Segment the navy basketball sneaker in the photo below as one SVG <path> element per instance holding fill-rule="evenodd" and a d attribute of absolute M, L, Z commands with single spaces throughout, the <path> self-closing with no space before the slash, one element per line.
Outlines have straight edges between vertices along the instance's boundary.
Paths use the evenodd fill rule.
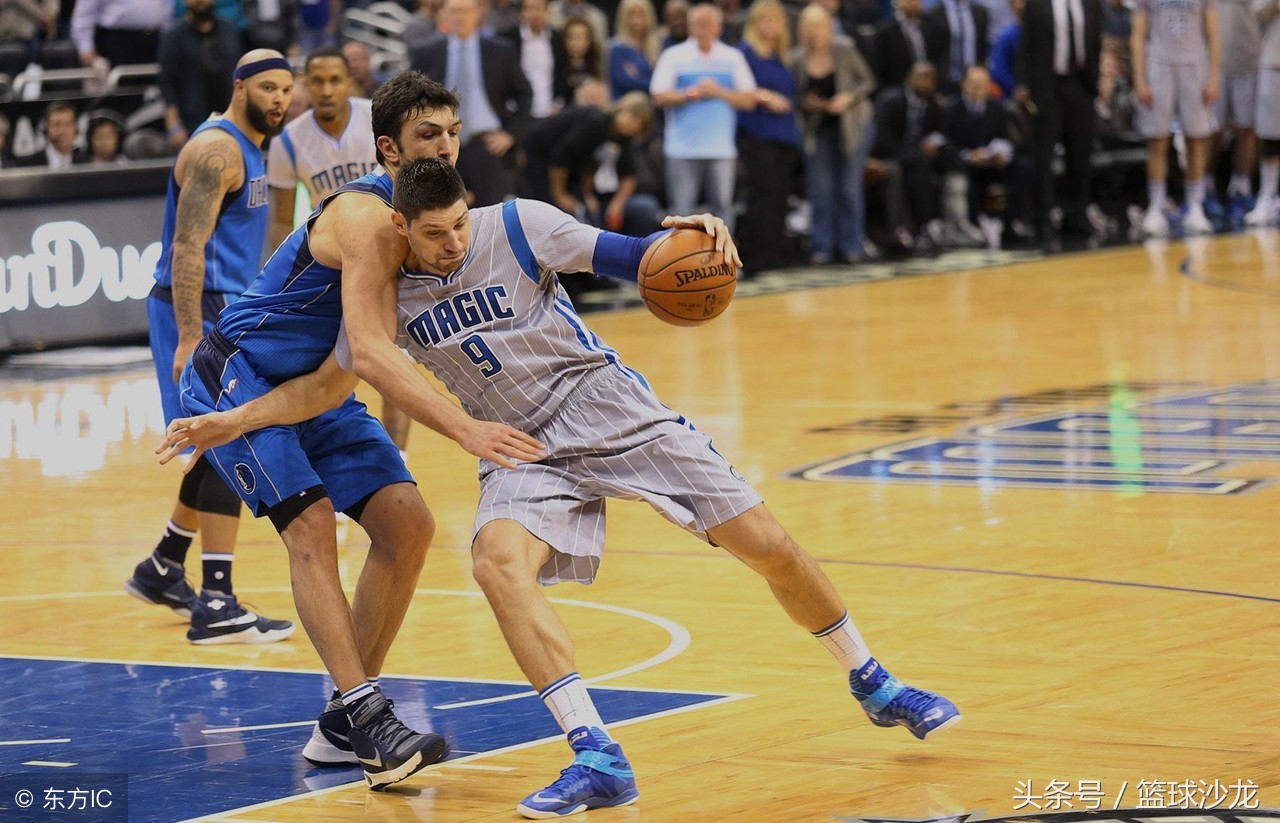
<path fill-rule="evenodd" d="M 927 691 L 906 685 L 893 676 L 873 658 L 849 676 L 851 690 L 872 722 L 880 727 L 904 726 L 917 738 L 923 740 L 959 722 L 962 716 L 956 706 L 946 698 Z"/>
<path fill-rule="evenodd" d="M 526 797 L 516 809 L 527 818 L 542 819 L 572 815 L 589 809 L 630 805 L 638 799 L 638 790 L 633 771 L 619 744 L 608 741 L 600 730 L 583 726 L 569 732 L 568 740 L 576 755 L 573 763 L 561 772 L 561 776 L 547 787 Z"/>
<path fill-rule="evenodd" d="M 344 704 L 339 696 L 329 701 L 317 720 L 311 736 L 302 751 L 303 757 L 316 766 L 342 766 L 361 763 L 350 742 L 351 723 Z"/>
<path fill-rule="evenodd" d="M 135 567 L 134 575 L 124 583 L 125 590 L 131 595 L 144 602 L 167 606 L 180 616 L 188 618 L 192 615 L 192 605 L 197 599 L 197 594 L 186 581 L 183 567 L 163 560 L 154 553 Z"/>
<path fill-rule="evenodd" d="M 407 727 L 394 715 L 392 703 L 378 690 L 358 703 L 350 713 L 351 725 L 349 739 L 354 752 L 364 769 L 366 781 L 373 790 L 381 790 L 408 777 L 421 769 L 444 759 L 449 754 L 449 745 L 441 735 L 418 733 Z"/>
<path fill-rule="evenodd" d="M 286 639 L 293 633 L 295 627 L 291 621 L 269 619 L 249 611 L 240 605 L 235 596 L 205 592 L 192 603 L 191 624 L 186 635 L 192 644 L 206 645 L 238 643 L 257 644 L 274 642 Z"/>

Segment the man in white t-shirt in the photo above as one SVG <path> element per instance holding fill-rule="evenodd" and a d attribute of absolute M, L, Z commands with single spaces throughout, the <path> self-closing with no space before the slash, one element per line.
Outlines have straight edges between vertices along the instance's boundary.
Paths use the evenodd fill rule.
<path fill-rule="evenodd" d="M 284 132 L 271 143 L 268 159 L 268 178 L 271 214 L 268 251 L 274 251 L 293 229 L 298 183 L 305 185 L 313 207 L 318 206 L 320 200 L 346 183 L 356 180 L 377 168 L 371 121 L 371 101 L 351 95 L 354 87 L 350 66 L 345 55 L 336 48 L 324 47 L 310 53 L 305 64 L 305 82 L 313 108 L 286 126 Z"/>
<path fill-rule="evenodd" d="M 270 145 L 267 170 L 271 213 L 268 251 L 274 252 L 294 228 L 299 184 L 304 185 L 310 202 L 301 212 L 303 218 L 327 196 L 342 186 L 379 168 L 372 128 L 372 102 L 368 99 L 352 96 L 355 88 L 351 66 L 343 51 L 332 47 L 322 47 L 309 54 L 305 66 L 305 82 L 312 108 L 287 125 L 283 133 Z M 407 446 L 410 418 L 384 399 L 380 419 L 402 454 Z"/>
<path fill-rule="evenodd" d="M 655 67 L 650 89 L 655 105 L 668 109 L 664 138 L 668 202 L 671 212 L 684 215 L 697 211 L 698 198 L 705 186 L 708 209 L 732 227 L 737 111 L 755 108 L 755 80 L 742 52 L 720 42 L 723 15 L 717 6 L 704 3 L 693 7 L 689 13 L 689 39 L 663 51 Z"/>

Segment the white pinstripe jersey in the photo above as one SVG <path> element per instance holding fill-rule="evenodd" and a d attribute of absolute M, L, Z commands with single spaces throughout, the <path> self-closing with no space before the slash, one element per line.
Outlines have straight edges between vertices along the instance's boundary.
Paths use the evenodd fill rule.
<path fill-rule="evenodd" d="M 461 266 L 448 276 L 402 271 L 398 297 L 398 345 L 430 370 L 460 401 L 472 418 L 505 423 L 529 432 L 546 422 L 585 375 L 593 369 L 614 368 L 646 385 L 641 376 L 623 365 L 617 353 L 584 325 L 559 282 L 556 272 L 591 272 L 600 230 L 580 223 L 550 204 L 527 199 L 471 210 L 471 246 Z M 338 340 L 338 361 L 348 368 L 350 360 L 345 331 Z"/>

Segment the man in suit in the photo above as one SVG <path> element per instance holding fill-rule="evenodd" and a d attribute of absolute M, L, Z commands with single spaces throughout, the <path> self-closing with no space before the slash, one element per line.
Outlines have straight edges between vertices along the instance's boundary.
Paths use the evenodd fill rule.
<path fill-rule="evenodd" d="M 479 35 L 482 16 L 477 0 L 447 0 L 442 10 L 442 19 L 448 35 L 410 49 L 409 54 L 410 67 L 442 82 L 446 87 L 457 90 L 461 98 L 459 113 L 462 123 L 461 146 L 457 166 L 472 193 L 474 207 L 481 207 L 498 203 L 514 191 L 514 155 L 511 151 L 528 120 L 532 98 L 532 91 L 513 50 L 505 41 Z"/>
<path fill-rule="evenodd" d="M 558 110 L 555 96 L 555 80 L 560 66 L 566 62 L 562 32 L 549 27 L 549 0 L 522 0 L 519 4 L 519 24 L 498 34 L 514 48 L 517 61 L 532 89 L 531 117 L 539 120 L 550 116 Z M 560 101 L 566 106 L 573 101 Z"/>
<path fill-rule="evenodd" d="M 55 101 L 46 108 L 43 120 L 43 129 L 46 140 L 46 145 L 43 151 L 17 158 L 14 164 L 17 167 L 46 167 L 50 170 L 70 169 L 74 161 L 75 145 L 78 136 L 77 115 L 75 108 L 67 102 Z"/>
<path fill-rule="evenodd" d="M 872 156 L 901 170 L 901 180 L 910 212 L 920 230 L 916 245 L 927 247 L 939 245 L 943 239 L 940 203 L 940 175 L 944 173 L 950 161 L 943 132 L 943 112 L 936 95 L 937 74 L 933 66 L 926 62 L 918 62 L 912 67 L 905 85 L 888 91 L 877 102 L 875 119 L 877 130 Z"/>
<path fill-rule="evenodd" d="M 1044 232 L 1054 231 L 1049 217 L 1056 203 L 1052 166 L 1054 147 L 1060 140 L 1066 146 L 1062 229 L 1068 233 L 1087 234 L 1095 232 L 1085 212 L 1090 201 L 1091 149 L 1094 122 L 1093 103 L 1098 85 L 1101 45 L 1100 0 L 1026 0 L 1015 69 L 1017 85 L 1015 96 L 1032 114 L 1038 219 Z"/>
<path fill-rule="evenodd" d="M 1026 196 L 1031 177 L 1031 161 L 1015 155 L 1004 108 L 996 101 L 991 101 L 991 76 L 985 68 L 974 65 L 966 74 L 961 97 L 948 107 L 944 115 L 944 133 L 957 161 L 955 170 L 967 178 L 968 214 L 976 215 L 989 210 L 983 208 L 987 193 L 994 183 L 1007 192 L 1008 204 L 1003 210 L 1004 216 L 1016 234 L 1025 234 Z"/>
<path fill-rule="evenodd" d="M 895 16 L 885 21 L 876 29 L 874 40 L 875 71 L 877 80 L 877 89 L 881 91 L 902 86 L 914 64 L 928 59 L 927 50 L 921 22 L 922 0 L 894 0 Z"/>
<path fill-rule="evenodd" d="M 923 15 L 921 23 L 928 59 L 937 68 L 939 89 L 947 98 L 956 95 L 969 66 L 986 64 L 989 47 L 989 14 L 986 8 L 969 0 L 941 0 Z"/>

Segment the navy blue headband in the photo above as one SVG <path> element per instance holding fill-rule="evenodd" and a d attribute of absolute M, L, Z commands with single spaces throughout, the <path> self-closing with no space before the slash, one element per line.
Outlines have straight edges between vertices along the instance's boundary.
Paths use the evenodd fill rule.
<path fill-rule="evenodd" d="M 290 63 L 282 57 L 271 57 L 243 65 L 235 69 L 234 80 L 242 81 L 263 72 L 278 69 L 288 71 L 292 75 L 293 69 Z"/>

